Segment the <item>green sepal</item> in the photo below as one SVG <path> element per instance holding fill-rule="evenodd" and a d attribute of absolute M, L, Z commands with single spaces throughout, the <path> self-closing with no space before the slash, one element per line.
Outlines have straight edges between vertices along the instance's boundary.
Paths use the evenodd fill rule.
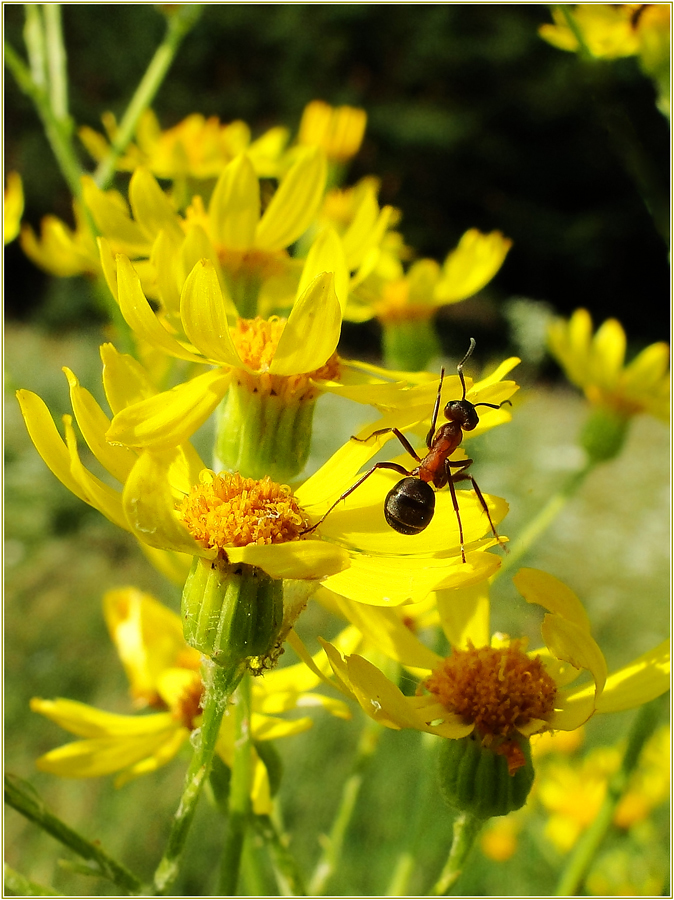
<path fill-rule="evenodd" d="M 602 407 L 596 407 L 584 425 L 580 439 L 581 446 L 588 454 L 593 463 L 598 463 L 608 461 L 618 456 L 622 449 L 627 435 L 629 424 L 629 419 L 609 409 Z"/>
<path fill-rule="evenodd" d="M 513 775 L 509 775 L 507 758 L 484 747 L 479 739 L 472 734 L 467 737 L 457 740 L 446 739 L 441 743 L 439 754 L 439 781 L 441 794 L 447 803 L 454 808 L 482 819 L 505 815 L 523 806 L 532 787 L 534 776 L 529 741 L 522 738 L 516 740 L 524 755 L 525 763 Z"/>
<path fill-rule="evenodd" d="M 286 483 L 295 479 L 305 466 L 310 450 L 315 400 L 299 400 L 260 391 L 254 393 L 244 384 L 240 384 L 233 380 L 217 414 L 216 456 L 220 467 L 231 472 L 238 472 L 245 477 L 261 479 L 266 475 L 278 483 Z"/>
<path fill-rule="evenodd" d="M 427 318 L 383 323 L 383 355 L 386 366 L 393 369 L 408 371 L 421 371 L 427 369 L 428 362 L 440 354 L 440 345 L 433 319 Z"/>
<path fill-rule="evenodd" d="M 272 578 L 259 568 L 243 564 L 234 565 L 195 557 L 183 591 L 181 611 L 185 638 L 188 643 L 220 666 L 227 668 L 236 667 L 252 656 L 264 660 L 276 646 L 283 621 L 283 581 Z"/>

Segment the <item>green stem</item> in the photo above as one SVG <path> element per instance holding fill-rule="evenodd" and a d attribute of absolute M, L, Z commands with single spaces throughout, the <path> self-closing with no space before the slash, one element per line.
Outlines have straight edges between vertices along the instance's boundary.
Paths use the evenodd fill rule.
<path fill-rule="evenodd" d="M 123 116 L 109 152 L 96 169 L 94 178 L 99 187 L 106 188 L 110 183 L 115 173 L 117 160 L 127 147 L 132 138 L 141 115 L 152 103 L 175 57 L 181 42 L 197 21 L 203 9 L 203 4 L 185 4 L 176 7 L 168 17 L 166 35 L 154 55 Z"/>
<path fill-rule="evenodd" d="M 637 765 L 642 749 L 655 730 L 660 720 L 664 701 L 662 696 L 641 707 L 631 728 L 626 749 L 620 769 L 609 782 L 607 794 L 596 818 L 576 845 L 559 880 L 555 896 L 577 896 L 581 891 L 585 879 L 599 848 L 611 828 L 616 808 L 628 786 L 629 777 Z"/>
<path fill-rule="evenodd" d="M 256 831 L 264 841 L 268 851 L 281 894 L 285 896 L 306 896 L 307 894 L 302 875 L 282 836 L 271 818 L 265 815 L 258 815 L 253 817 L 253 825 Z"/>
<path fill-rule="evenodd" d="M 27 878 L 6 864 L 4 866 L 4 888 L 10 896 L 64 896 L 52 889 L 38 884 Z"/>
<path fill-rule="evenodd" d="M 13 48 L 5 41 L 5 61 L 15 78 L 20 88 L 32 101 L 43 123 L 46 135 L 63 176 L 73 196 L 82 202 L 82 187 L 80 181 L 82 170 L 72 143 L 70 120 L 59 120 L 52 109 L 49 96 L 45 87 L 36 84 L 28 68 Z"/>
<path fill-rule="evenodd" d="M 579 27 L 571 9 L 566 4 L 553 5 L 553 8 L 560 10 L 569 28 L 578 42 L 580 55 L 584 60 L 594 60 L 595 58 L 585 41 L 582 31 Z"/>
<path fill-rule="evenodd" d="M 57 120 L 70 124 L 68 113 L 68 90 L 65 47 L 63 39 L 60 4 L 44 4 L 45 31 L 48 69 L 49 75 L 49 92 L 51 108 Z"/>
<path fill-rule="evenodd" d="M 128 894 L 140 894 L 142 890 L 141 882 L 128 870 L 105 852 L 97 842 L 91 842 L 72 829 L 56 816 L 48 810 L 41 798 L 31 785 L 16 776 L 5 775 L 5 801 L 19 813 L 36 824 L 65 846 L 71 849 L 82 858 L 90 862 L 93 871 L 110 880 Z"/>
<path fill-rule="evenodd" d="M 502 561 L 501 567 L 493 578 L 495 579 L 519 564 L 521 560 L 547 529 L 579 489 L 596 464 L 590 460 L 582 469 L 572 475 L 564 486 L 551 497 L 547 503 L 525 528 L 515 541 L 508 548 L 509 552 Z"/>
<path fill-rule="evenodd" d="M 355 806 L 363 781 L 365 766 L 376 748 L 381 732 L 381 727 L 368 717 L 362 732 L 353 766 L 353 774 L 345 781 L 339 806 L 330 833 L 323 843 L 323 850 L 309 883 L 309 897 L 323 894 L 329 879 L 339 866 L 346 832 L 354 811 Z"/>
<path fill-rule="evenodd" d="M 245 670 L 242 664 L 226 669 L 217 665 L 206 658 L 203 663 L 205 692 L 203 702 L 203 717 L 191 763 L 186 778 L 182 796 L 174 818 L 166 849 L 154 876 L 155 893 L 161 895 L 168 891 L 178 874 L 180 860 L 199 797 L 209 772 L 224 712 L 231 695 L 241 679 Z"/>
<path fill-rule="evenodd" d="M 250 793 L 252 777 L 251 704 L 251 694 L 250 675 L 242 680 L 236 695 L 235 716 L 235 740 L 229 800 L 229 813 L 226 839 L 221 862 L 220 885 L 220 896 L 234 896 L 236 892 L 244 843 L 251 816 L 251 808 Z"/>
<path fill-rule="evenodd" d="M 464 812 L 458 815 L 454 822 L 453 829 L 453 840 L 449 856 L 441 875 L 429 893 L 430 896 L 441 896 L 447 894 L 460 876 L 477 837 L 486 820 L 474 816 L 470 813 Z"/>

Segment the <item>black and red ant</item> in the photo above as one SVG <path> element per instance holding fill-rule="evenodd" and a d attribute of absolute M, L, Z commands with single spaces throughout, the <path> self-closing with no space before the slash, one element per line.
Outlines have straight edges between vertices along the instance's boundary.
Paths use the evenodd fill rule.
<path fill-rule="evenodd" d="M 351 439 L 365 442 L 376 436 L 393 433 L 408 453 L 419 463 L 410 472 L 398 463 L 385 461 L 377 462 L 334 502 L 315 525 L 305 530 L 303 534 L 311 533 L 318 527 L 339 503 L 345 499 L 378 469 L 389 469 L 405 476 L 387 494 L 384 506 L 385 520 L 395 531 L 407 535 L 418 534 L 428 527 L 435 512 L 435 490 L 449 485 L 452 501 L 458 524 L 462 561 L 466 562 L 463 529 L 455 487 L 458 482 L 469 480 L 489 522 L 493 534 L 500 546 L 506 549 L 494 526 L 486 501 L 475 479 L 466 471 L 474 461 L 469 458 L 453 461 L 448 458 L 461 444 L 464 431 L 473 431 L 480 422 L 475 408 L 482 405 L 497 410 L 504 404 L 481 403 L 474 404 L 466 399 L 466 386 L 462 368 L 475 349 L 475 340 L 471 337 L 469 349 L 457 367 L 463 391 L 461 400 L 449 401 L 444 408 L 444 415 L 449 421 L 436 429 L 445 369 L 442 369 L 429 432 L 426 437 L 427 453 L 422 459 L 397 427 L 389 427 L 375 431 L 368 437 Z"/>

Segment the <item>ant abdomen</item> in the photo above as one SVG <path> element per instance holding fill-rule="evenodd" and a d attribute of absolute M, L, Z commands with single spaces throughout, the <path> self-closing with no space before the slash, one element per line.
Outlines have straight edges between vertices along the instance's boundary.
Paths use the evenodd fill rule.
<path fill-rule="evenodd" d="M 424 482 L 418 477 L 406 477 L 397 483 L 389 492 L 385 500 L 384 513 L 387 523 L 397 532 L 406 535 L 411 535 L 420 533 L 429 525 L 433 517 L 435 508 L 435 493 L 428 483 Z"/>

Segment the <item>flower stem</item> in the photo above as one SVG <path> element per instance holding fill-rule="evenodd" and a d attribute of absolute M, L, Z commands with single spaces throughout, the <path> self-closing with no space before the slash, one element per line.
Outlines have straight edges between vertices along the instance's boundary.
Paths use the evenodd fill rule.
<path fill-rule="evenodd" d="M 453 840 L 448 859 L 438 880 L 429 892 L 429 896 L 441 896 L 447 894 L 462 873 L 466 861 L 480 831 L 486 820 L 475 816 L 467 812 L 458 813 L 453 826 Z"/>
<path fill-rule="evenodd" d="M 306 896 L 307 892 L 303 882 L 303 878 L 296 861 L 290 852 L 272 819 L 265 815 L 255 815 L 253 819 L 254 828 L 264 841 L 268 851 L 281 894 L 285 896 Z"/>
<path fill-rule="evenodd" d="M 203 716 L 201 728 L 195 735 L 197 739 L 195 749 L 186 778 L 183 793 L 174 818 L 166 849 L 154 876 L 155 893 L 159 895 L 166 893 L 177 877 L 180 859 L 201 791 L 208 775 L 225 709 L 234 690 L 242 678 L 245 668 L 241 663 L 226 670 L 207 659 L 203 661 L 205 694 L 203 701 Z"/>
<path fill-rule="evenodd" d="M 251 818 L 251 808 L 250 793 L 252 774 L 251 733 L 251 691 L 250 676 L 246 676 L 241 682 L 235 698 L 235 739 L 229 799 L 229 812 L 226 838 L 221 862 L 220 883 L 220 896 L 235 896 L 241 865 L 241 860 L 246 834 Z"/>
<path fill-rule="evenodd" d="M 97 842 L 91 842 L 72 829 L 48 809 L 32 785 L 15 776 L 5 775 L 5 802 L 26 818 L 34 822 L 41 828 L 61 843 L 89 862 L 91 867 L 90 871 L 98 873 L 111 881 L 127 894 L 140 894 L 142 889 L 140 881 L 128 870 L 105 852 Z"/>
<path fill-rule="evenodd" d="M 596 464 L 590 460 L 584 467 L 570 477 L 566 484 L 551 497 L 546 504 L 524 529 L 519 536 L 509 547 L 509 552 L 503 560 L 500 568 L 494 576 L 494 581 L 510 569 L 516 566 L 547 529 L 579 489 Z"/>
<path fill-rule="evenodd" d="M 94 178 L 99 187 L 106 188 L 110 183 L 114 175 L 117 161 L 131 140 L 140 117 L 153 101 L 175 57 L 181 42 L 194 25 L 200 16 L 203 8 L 203 4 L 185 4 L 176 7 L 167 17 L 167 30 L 164 39 L 156 51 L 123 116 L 109 152 L 96 169 Z"/>
<path fill-rule="evenodd" d="M 597 816 L 575 847 L 558 882 L 555 896 L 576 896 L 580 893 L 589 869 L 601 844 L 612 826 L 615 810 L 627 787 L 630 775 L 637 765 L 643 747 L 655 730 L 660 720 L 664 699 L 660 697 L 641 707 L 635 719 L 629 734 L 627 746 L 620 769 L 609 782 L 606 796 Z"/>
<path fill-rule="evenodd" d="M 4 887 L 10 896 L 64 896 L 52 889 L 38 884 L 27 878 L 6 864 L 4 866 Z"/>
<path fill-rule="evenodd" d="M 45 23 L 46 50 L 49 79 L 49 88 L 50 104 L 56 118 L 60 121 L 69 122 L 68 111 L 68 89 L 65 46 L 63 39 L 60 4 L 45 4 L 43 7 Z"/>
<path fill-rule="evenodd" d="M 323 844 L 323 850 L 309 883 L 309 896 L 322 895 L 329 879 L 338 867 L 345 837 L 363 781 L 365 766 L 376 748 L 381 732 L 381 727 L 368 717 L 362 732 L 353 766 L 353 772 L 344 785 L 339 807 L 330 832 Z"/>

